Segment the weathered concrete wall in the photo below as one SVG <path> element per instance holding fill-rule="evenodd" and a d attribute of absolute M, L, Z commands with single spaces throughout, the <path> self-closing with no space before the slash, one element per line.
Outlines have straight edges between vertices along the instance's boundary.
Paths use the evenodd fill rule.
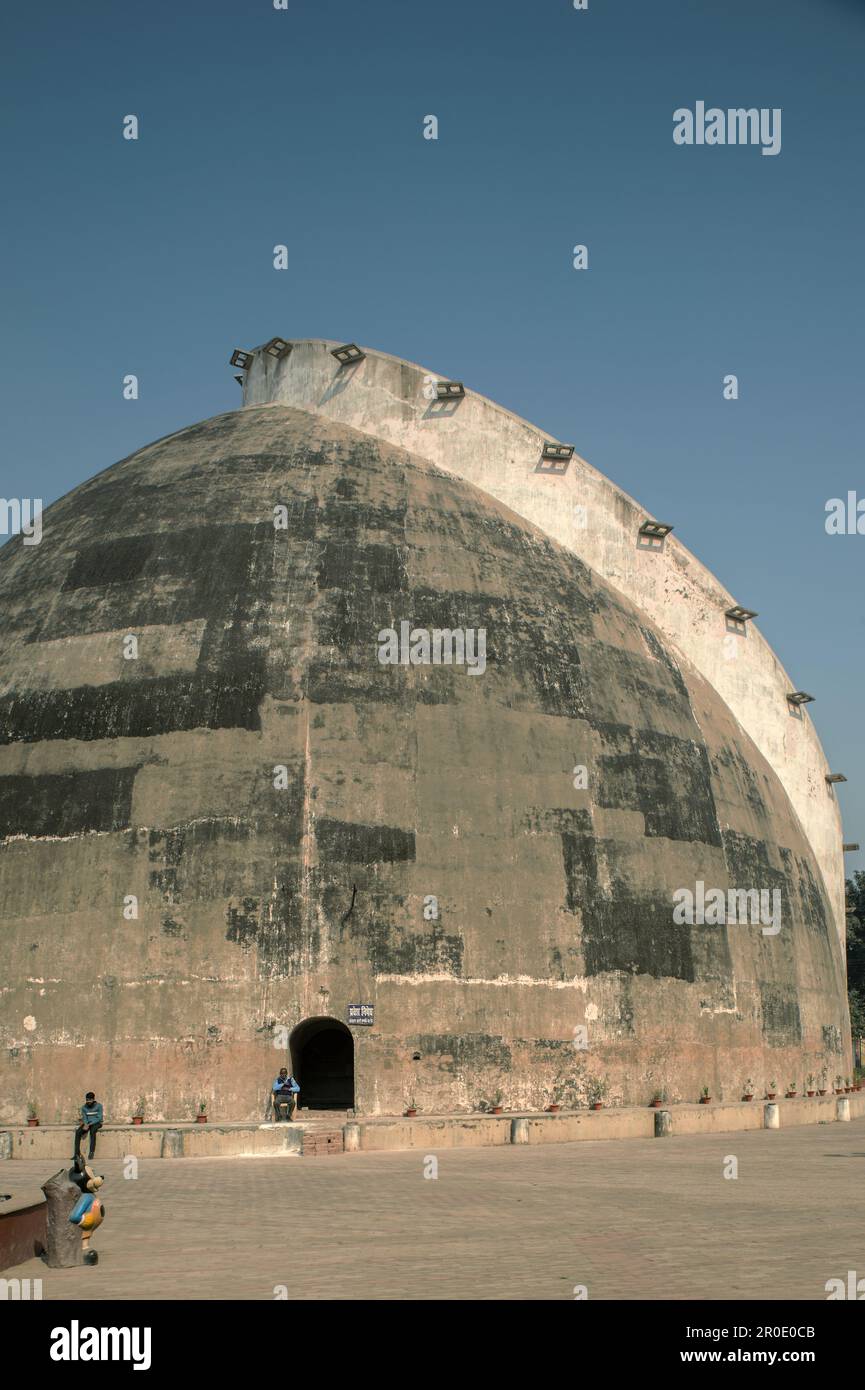
<path fill-rule="evenodd" d="M 244 380 L 244 405 L 276 402 L 319 413 L 400 445 L 471 481 L 573 551 L 647 615 L 715 688 L 778 775 L 802 823 L 822 873 L 841 941 L 845 933 L 844 874 L 841 821 L 835 791 L 824 779 L 830 770 L 808 712 L 789 707 L 785 695 L 803 686 L 819 696 L 819 673 L 803 671 L 792 681 L 754 623 L 731 639 L 723 613 L 735 602 L 759 609 L 759 594 L 731 595 L 673 534 L 658 552 L 639 547 L 638 527 L 651 514 L 576 454 L 564 477 L 536 473 L 543 444 L 553 437 L 471 390 L 459 403 L 429 401 L 430 383 L 440 378 L 425 368 L 368 348 L 366 360 L 342 369 L 329 351 L 338 344 L 318 339 L 295 342 L 290 355 L 280 361 L 258 350 Z"/>
<path fill-rule="evenodd" d="M 140 1093 L 149 1119 L 191 1119 L 202 1098 L 213 1118 L 263 1119 L 276 1066 L 273 1027 L 322 1016 L 345 1019 L 349 1003 L 373 1003 L 375 1026 L 355 1029 L 356 1107 L 361 1113 L 473 1110 L 500 1090 L 509 1109 L 584 1102 L 591 1081 L 607 1077 L 614 1102 L 645 1102 L 659 1085 L 674 1099 L 737 1098 L 748 1076 L 756 1085 L 851 1069 L 843 959 L 819 865 L 778 777 L 714 690 L 641 611 L 573 554 L 462 479 L 322 416 L 272 404 L 217 417 L 145 448 L 49 508 L 39 548 L 10 543 L 0 553 L 0 916 L 3 935 L 1 1120 L 20 1120 L 32 1098 L 44 1122 L 71 1121 L 84 1088 L 99 1092 L 110 1120 L 127 1120 Z M 779 890 L 785 907 L 781 933 L 767 937 L 758 926 L 676 926 L 671 894 L 700 880 L 712 887 Z M 380 664 L 376 634 L 405 620 L 416 627 L 486 629 L 488 669 Z M 128 633 L 138 635 L 138 659 L 116 661 Z M 588 1050 L 574 1050 L 575 1027 L 588 1028 Z M 576 764 L 588 768 L 587 788 L 574 788 Z M 286 507 L 287 529 L 273 527 L 277 506 Z M 439 901 L 436 919 L 423 915 L 429 894 Z"/>

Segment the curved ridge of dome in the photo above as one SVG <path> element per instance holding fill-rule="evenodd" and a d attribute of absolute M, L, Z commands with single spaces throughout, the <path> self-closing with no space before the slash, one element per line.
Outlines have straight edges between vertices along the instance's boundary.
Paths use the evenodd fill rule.
<path fill-rule="evenodd" d="M 244 376 L 243 405 L 286 403 L 346 423 L 427 458 L 449 472 L 468 479 L 578 555 L 652 617 L 666 637 L 716 689 L 780 777 L 814 851 L 831 903 L 839 939 L 844 942 L 846 929 L 842 828 L 837 798 L 825 779 L 830 769 L 812 720 L 804 708 L 790 707 L 786 696 L 798 688 L 754 622 L 732 631 L 724 614 L 736 599 L 673 534 L 667 537 L 659 554 L 638 547 L 638 527 L 653 515 L 576 453 L 563 477 L 536 473 L 543 445 L 554 437 L 466 386 L 464 398 L 439 403 L 429 399 L 434 382 L 449 380 L 415 363 L 363 346 L 364 359 L 344 367 L 333 358 L 334 340 L 305 339 L 292 342 L 290 352 L 278 360 L 258 347 Z"/>

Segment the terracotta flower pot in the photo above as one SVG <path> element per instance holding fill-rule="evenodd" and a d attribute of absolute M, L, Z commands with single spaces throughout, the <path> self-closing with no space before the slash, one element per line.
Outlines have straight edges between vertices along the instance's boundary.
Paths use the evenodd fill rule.
<path fill-rule="evenodd" d="M 417 1115 L 417 1108 L 410 1107 L 405 1110 L 404 1115 L 407 1117 L 412 1117 Z"/>
<path fill-rule="evenodd" d="M 753 1098 L 753 1093 L 749 1093 L 742 1096 L 743 1101 L 752 1101 L 754 1097 Z"/>
<path fill-rule="evenodd" d="M 27 1120 L 27 1127 L 38 1127 L 40 1122 L 38 1118 L 34 1117 L 29 1117 Z"/>
<path fill-rule="evenodd" d="M 766 1097 L 770 1100 L 775 1100 L 777 1093 L 775 1092 L 769 1092 Z"/>
<path fill-rule="evenodd" d="M 595 1111 L 598 1111 L 604 1107 L 602 1102 L 593 1102 L 590 1108 Z"/>
<path fill-rule="evenodd" d="M 795 1098 L 798 1092 L 794 1091 L 789 1091 L 785 1094 L 785 1098 Z"/>
<path fill-rule="evenodd" d="M 207 1123 L 207 1118 L 208 1118 L 206 1114 L 199 1113 L 196 1117 L 196 1123 L 201 1124 Z"/>
<path fill-rule="evenodd" d="M 143 1125 L 143 1116 L 132 1116 L 132 1124 L 138 1126 Z"/>
<path fill-rule="evenodd" d="M 711 1101 L 711 1097 L 705 1096 L 701 1096 L 699 1099 L 699 1103 L 704 1105 L 708 1105 Z"/>
<path fill-rule="evenodd" d="M 491 1107 L 491 1113 L 498 1115 L 503 1113 L 503 1106 L 498 1105 Z"/>
<path fill-rule="evenodd" d="M 813 1090 L 808 1090 L 810 1091 L 807 1091 L 807 1095 L 808 1097 L 812 1097 L 816 1094 Z"/>
<path fill-rule="evenodd" d="M 827 1093 L 826 1089 L 819 1089 L 818 1091 L 818 1095 L 821 1096 L 825 1096 Z"/>
<path fill-rule="evenodd" d="M 661 1104 L 660 1100 L 653 1099 L 650 1103 L 650 1108 L 659 1108 Z"/>
<path fill-rule="evenodd" d="M 561 1108 L 560 1104 L 554 1103 L 547 1106 L 546 1108 L 548 1113 L 553 1113 L 558 1112 Z"/>

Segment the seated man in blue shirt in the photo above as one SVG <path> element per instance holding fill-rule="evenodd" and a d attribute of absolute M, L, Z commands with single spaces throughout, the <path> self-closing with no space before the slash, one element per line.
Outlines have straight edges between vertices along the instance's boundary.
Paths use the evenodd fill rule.
<path fill-rule="evenodd" d="M 94 1159 L 97 1133 L 103 1123 L 103 1105 L 97 1101 L 93 1092 L 88 1092 L 79 1113 L 81 1122 L 75 1133 L 75 1148 L 74 1157 L 76 1161 L 80 1156 L 81 1142 L 85 1134 L 89 1134 L 89 1159 Z"/>
<path fill-rule="evenodd" d="M 300 1087 L 294 1078 L 290 1076 L 286 1068 L 282 1068 L 272 1086 L 272 1100 L 275 1119 L 280 1120 L 280 1105 L 287 1102 L 287 1119 L 292 1120 L 295 1111 Z"/>

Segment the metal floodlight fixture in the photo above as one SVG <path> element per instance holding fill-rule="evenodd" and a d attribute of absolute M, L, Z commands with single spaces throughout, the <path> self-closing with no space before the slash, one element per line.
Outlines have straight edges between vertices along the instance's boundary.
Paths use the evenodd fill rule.
<path fill-rule="evenodd" d="M 252 362 L 255 354 L 239 349 L 235 349 L 230 359 L 230 365 L 244 369 L 248 369 Z"/>
<path fill-rule="evenodd" d="M 737 622 L 744 623 L 757 617 L 758 615 L 755 611 L 736 605 L 735 605 L 725 611 L 725 616 L 730 619 Z"/>
<path fill-rule="evenodd" d="M 844 852 L 858 852 L 860 848 L 859 843 L 844 843 L 842 847 Z"/>
<path fill-rule="evenodd" d="M 543 445 L 541 458 L 536 469 L 537 472 L 558 475 L 564 475 L 567 471 L 575 451 L 574 446 L 570 445 L 547 442 Z"/>
<path fill-rule="evenodd" d="M 292 344 L 279 337 L 274 337 L 265 345 L 263 351 L 269 355 L 277 359 L 281 359 L 287 356 L 292 350 Z"/>
<path fill-rule="evenodd" d="M 847 779 L 845 775 L 840 773 L 834 773 L 826 775 L 826 782 L 829 784 L 845 783 Z"/>
<path fill-rule="evenodd" d="M 436 381 L 436 395 L 439 400 L 443 400 L 459 398 L 463 398 L 466 395 L 463 383 L 459 381 Z"/>
<path fill-rule="evenodd" d="M 788 694 L 787 699 L 791 705 L 800 706 L 814 701 L 815 697 L 804 691 L 796 691 Z"/>
<path fill-rule="evenodd" d="M 542 459 L 546 461 L 562 461 L 569 462 L 573 457 L 575 450 L 575 446 L 565 444 L 546 442 L 543 447 L 542 455 Z"/>
<path fill-rule="evenodd" d="M 674 528 L 672 524 L 663 523 L 646 519 L 639 528 L 639 534 L 654 539 L 659 539 L 663 540 Z"/>
<path fill-rule="evenodd" d="M 345 365 L 363 360 L 366 354 L 354 343 L 350 343 L 331 350 L 331 354 L 339 361 L 341 365 Z"/>

